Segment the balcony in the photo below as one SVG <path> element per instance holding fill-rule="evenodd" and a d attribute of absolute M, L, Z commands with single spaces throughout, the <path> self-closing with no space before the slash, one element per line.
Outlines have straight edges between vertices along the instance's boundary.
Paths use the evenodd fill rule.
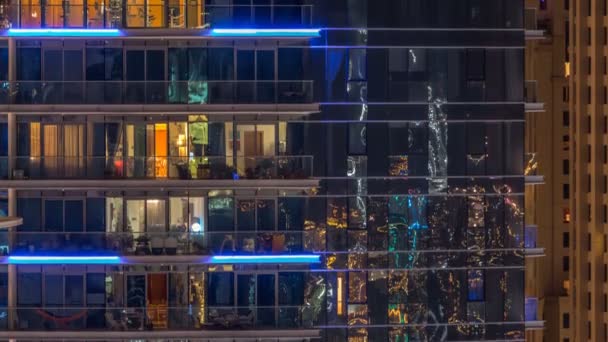
<path fill-rule="evenodd" d="M 76 81 L 72 82 L 22 81 L 11 83 L 3 83 L 0 92 L 0 109 L 19 111 L 26 109 L 44 111 L 60 110 L 69 112 L 75 109 L 82 112 L 104 110 L 113 110 L 124 113 L 133 110 L 156 112 L 162 111 L 181 112 L 203 111 L 210 112 L 215 110 L 230 112 L 242 110 L 259 111 L 318 111 L 318 106 L 313 106 L 313 81 L 276 81 Z"/>
<path fill-rule="evenodd" d="M 544 103 L 540 102 L 537 96 L 537 81 L 525 81 L 524 93 L 525 111 L 530 113 L 535 112 L 543 112 L 545 111 L 544 107 Z"/>
<path fill-rule="evenodd" d="M 310 27 L 313 23 L 313 5 L 207 5 L 204 0 L 181 2 L 168 2 L 151 0 L 146 2 L 130 3 L 119 1 L 100 0 L 87 6 L 68 2 L 42 3 L 0 6 L 3 28 L 84 28 L 163 29 L 206 29 L 230 27 L 281 28 L 301 28 Z"/>
<path fill-rule="evenodd" d="M 15 330 L 6 331 L 7 319 L 3 320 L 4 326 L 0 335 L 8 333 L 12 336 L 35 336 L 35 332 L 43 332 L 56 338 L 70 332 L 69 336 L 90 338 L 96 334 L 105 339 L 112 337 L 140 339 L 148 337 L 165 338 L 221 338 L 234 337 L 285 338 L 297 338 L 302 339 L 318 337 L 320 331 L 311 328 L 320 318 L 315 305 L 297 306 L 282 305 L 278 306 L 210 306 L 203 302 L 190 305 L 174 306 L 169 307 L 165 304 L 151 304 L 139 307 L 106 306 L 90 307 L 20 307 L 3 309 L 3 314 L 14 314 L 16 320 Z"/>
<path fill-rule="evenodd" d="M 307 188 L 318 185 L 318 180 L 312 179 L 313 171 L 313 156 L 296 156 L 216 157 L 207 157 L 15 157 L 16 168 L 12 172 L 12 180 L 4 181 L 8 187 L 26 188 L 31 187 L 76 187 L 93 188 L 97 187 L 162 188 L 230 188 L 234 187 L 277 188 L 282 187 Z M 56 180 L 63 180 L 58 186 Z M 105 180 L 102 184 L 97 180 Z M 1 176 L 10 178 L 6 174 Z"/>
<path fill-rule="evenodd" d="M 539 29 L 538 25 L 537 12 L 536 8 L 525 8 L 525 40 L 533 40 L 544 39 L 545 31 L 541 29 Z"/>
<path fill-rule="evenodd" d="M 525 183 L 527 185 L 537 185 L 544 184 L 544 175 L 537 175 L 538 169 L 538 162 L 536 153 L 525 153 L 525 170 L 524 168 Z"/>
<path fill-rule="evenodd" d="M 538 228 L 536 225 L 526 225 L 524 231 L 524 246 L 526 250 L 526 257 L 539 257 L 544 256 L 544 248 L 537 246 L 537 242 Z"/>
<path fill-rule="evenodd" d="M 69 257 L 78 255 L 119 256 L 123 257 L 121 263 L 169 263 L 206 264 L 221 263 L 219 259 L 205 258 L 217 255 L 224 256 L 241 255 L 265 257 L 272 256 L 279 260 L 280 256 L 299 255 L 312 255 L 311 246 L 316 242 L 315 231 L 246 231 L 196 232 L 194 226 L 189 229 L 185 226 L 171 225 L 171 231 L 146 232 L 28 232 L 15 232 L 14 237 L 15 244 L 9 254 L 23 256 L 60 255 Z M 9 246 L 8 236 L 0 235 L 0 246 Z M 150 224 L 148 230 L 165 229 L 164 225 L 155 225 Z M 225 264 L 232 264 L 231 260 L 227 260 Z M 1 263 L 10 263 L 6 259 Z M 304 264 L 310 263 L 306 259 Z M 6 256 L 7 251 L 3 250 Z"/>
<path fill-rule="evenodd" d="M 535 330 L 544 328 L 544 321 L 538 319 L 538 308 L 539 302 L 538 298 L 532 297 L 526 297 L 525 300 L 525 319 L 526 323 L 525 324 L 526 330 Z"/>

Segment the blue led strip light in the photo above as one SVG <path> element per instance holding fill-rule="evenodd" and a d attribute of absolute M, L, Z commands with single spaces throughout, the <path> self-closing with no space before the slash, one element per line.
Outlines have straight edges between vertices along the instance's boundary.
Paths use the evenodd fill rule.
<path fill-rule="evenodd" d="M 320 255 L 247 255 L 245 256 L 212 256 L 209 262 L 211 264 L 303 264 L 320 263 Z"/>
<path fill-rule="evenodd" d="M 10 28 L 5 35 L 16 37 L 117 37 L 122 35 L 121 31 L 117 29 L 18 29 Z"/>
<path fill-rule="evenodd" d="M 212 29 L 210 35 L 220 37 L 320 37 L 320 29 L 263 29 L 245 28 L 243 29 Z"/>
<path fill-rule="evenodd" d="M 119 256 L 8 256 L 8 264 L 121 264 L 122 262 Z"/>

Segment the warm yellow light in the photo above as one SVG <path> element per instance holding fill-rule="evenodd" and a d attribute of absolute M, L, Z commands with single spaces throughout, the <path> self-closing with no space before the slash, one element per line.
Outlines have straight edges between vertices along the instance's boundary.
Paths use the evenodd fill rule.
<path fill-rule="evenodd" d="M 564 65 L 564 73 L 565 77 L 569 77 L 570 75 L 570 64 L 569 62 L 565 62 Z"/>

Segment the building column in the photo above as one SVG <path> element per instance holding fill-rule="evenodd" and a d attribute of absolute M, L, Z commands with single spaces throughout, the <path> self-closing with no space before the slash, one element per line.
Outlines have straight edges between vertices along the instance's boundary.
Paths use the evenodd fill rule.
<path fill-rule="evenodd" d="M 16 324 L 16 313 L 15 309 L 17 300 L 16 294 L 17 282 L 17 272 L 16 265 L 9 264 L 8 268 L 8 328 L 11 330 L 15 328 Z M 17 217 L 17 193 L 15 188 L 8 188 L 8 215 L 12 217 Z M 14 245 L 15 235 L 15 227 L 11 227 L 9 230 L 9 251 L 11 251 Z"/>
<path fill-rule="evenodd" d="M 17 129 L 15 113 L 8 113 L 8 165 L 9 179 L 12 179 L 13 175 L 13 171 L 16 167 L 17 137 L 16 135 Z M 9 49 L 8 50 L 8 70 L 9 92 L 9 99 L 12 104 L 12 99 L 15 90 L 16 72 L 16 43 L 14 38 L 10 38 L 8 42 Z"/>
<path fill-rule="evenodd" d="M 14 330 L 16 326 L 16 312 L 15 308 L 17 303 L 17 270 L 16 265 L 8 265 L 8 329 Z M 13 171 L 16 165 L 17 142 L 17 138 L 16 134 L 17 130 L 15 113 L 8 113 L 8 161 L 9 179 L 13 178 Z M 16 48 L 16 42 L 14 38 L 8 39 L 8 70 L 9 92 L 9 100 L 11 104 L 14 93 L 16 77 L 16 59 L 17 55 Z M 17 217 L 17 199 L 16 188 L 8 188 L 8 206 L 9 216 Z M 15 227 L 9 228 L 9 252 L 14 247 L 15 235 Z M 15 342 L 15 338 L 8 341 Z"/>

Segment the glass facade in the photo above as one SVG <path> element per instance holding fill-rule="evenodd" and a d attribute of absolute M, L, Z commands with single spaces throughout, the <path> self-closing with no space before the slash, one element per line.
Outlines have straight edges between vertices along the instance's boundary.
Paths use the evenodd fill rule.
<path fill-rule="evenodd" d="M 120 334 L 141 331 L 144 339 L 172 341 L 152 334 L 169 331 L 182 341 L 214 340 L 186 335 L 192 331 L 234 333 L 230 340 L 246 341 L 237 331 L 246 330 L 248 339 L 286 340 L 298 333 L 300 341 L 523 341 L 525 326 L 524 265 L 526 238 L 524 227 L 524 61 L 523 0 L 450 1 L 438 0 L 331 1 L 219 0 L 177 1 L 33 1 L 7 6 L 2 17 L 7 28 L 120 28 L 128 35 L 109 39 L 79 38 L 8 38 L 0 42 L 0 108 L 7 109 L 0 116 L 0 214 L 23 217 L 23 224 L 0 236 L 0 251 L 3 256 L 121 256 L 121 264 L 12 265 L 7 257 L 0 267 L 0 331 L 44 331 L 62 341 L 61 333 L 107 330 L 113 340 L 130 340 Z M 215 27 L 322 28 L 318 39 L 200 37 L 199 31 Z M 319 255 L 321 263 L 216 263 L 203 261 L 212 256 L 281 256 Z M 127 34 L 138 32 L 165 32 L 161 28 L 182 28 L 183 34 L 162 39 Z"/>

